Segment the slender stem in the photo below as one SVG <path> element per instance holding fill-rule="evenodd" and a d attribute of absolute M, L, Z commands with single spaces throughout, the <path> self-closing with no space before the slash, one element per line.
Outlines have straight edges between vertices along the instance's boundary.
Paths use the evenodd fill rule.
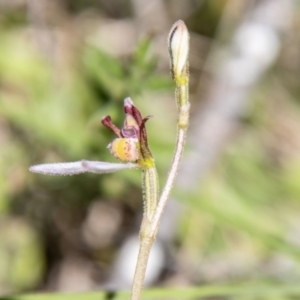
<path fill-rule="evenodd" d="M 178 104 L 183 103 L 183 105 L 179 105 L 178 128 L 176 146 L 172 164 L 168 176 L 166 183 L 159 200 L 158 205 L 155 196 L 158 192 L 158 178 L 155 168 L 145 169 L 142 176 L 144 199 L 144 216 L 140 232 L 140 247 L 133 283 L 131 295 L 131 300 L 140 300 L 148 259 L 152 245 L 155 240 L 161 217 L 174 183 L 181 159 L 184 148 L 187 128 L 189 121 L 188 82 L 184 85 L 177 85 L 176 92 L 176 96 Z M 155 210 L 153 211 L 154 206 L 155 206 Z"/>
<path fill-rule="evenodd" d="M 155 166 L 148 168 L 144 168 L 142 171 L 142 187 L 143 195 L 144 211 L 144 215 L 148 217 L 149 221 L 150 220 L 152 219 L 155 212 L 158 201 L 159 196 L 158 175 Z"/>
<path fill-rule="evenodd" d="M 165 207 L 172 188 L 179 168 L 179 165 L 183 151 L 186 137 L 186 129 L 179 129 L 177 137 L 177 143 L 172 165 L 164 188 L 160 197 L 160 199 L 156 209 L 156 211 L 151 223 L 151 228 L 150 232 L 152 233 L 156 233 L 158 229 L 159 223 Z"/>
<path fill-rule="evenodd" d="M 171 63 L 171 69 L 173 78 L 176 84 L 176 90 L 175 94 L 178 110 L 177 138 L 174 157 L 168 176 L 166 183 L 158 203 L 157 204 L 158 192 L 158 178 L 156 172 L 155 167 L 145 168 L 142 175 L 144 203 L 144 215 L 140 231 L 140 248 L 133 283 L 131 295 L 131 300 L 140 300 L 148 260 L 151 248 L 156 236 L 162 214 L 165 207 L 177 174 L 184 147 L 187 129 L 189 122 L 189 112 L 190 106 L 188 98 L 188 83 L 189 79 L 188 68 L 188 60 L 187 62 L 189 43 L 189 37 L 187 29 L 183 22 L 179 20 L 172 26 L 169 36 L 169 48 Z"/>
<path fill-rule="evenodd" d="M 152 245 L 155 239 L 155 236 L 149 232 L 151 221 L 155 212 L 157 205 L 159 193 L 158 181 L 158 177 L 157 172 L 155 166 L 148 168 L 144 168 L 142 172 L 142 184 L 144 203 L 144 215 L 140 230 L 140 244 L 139 251 L 133 282 L 131 296 L 131 300 L 139 300 L 142 292 L 144 280 L 145 275 L 149 256 Z"/>
<path fill-rule="evenodd" d="M 138 257 L 134 276 L 132 288 L 131 293 L 131 300 L 141 300 L 141 293 L 143 288 L 144 280 L 146 272 L 147 265 L 151 248 L 155 239 L 155 236 L 150 234 L 148 231 L 150 228 L 150 223 L 148 217 L 144 215 L 140 231 L 140 244 Z"/>

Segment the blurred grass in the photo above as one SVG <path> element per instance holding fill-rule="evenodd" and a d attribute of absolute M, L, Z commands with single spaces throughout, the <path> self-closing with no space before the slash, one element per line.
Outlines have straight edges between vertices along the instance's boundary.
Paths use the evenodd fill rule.
<path fill-rule="evenodd" d="M 36 47 L 24 7 L 1 12 L 0 23 L 0 224 L 0 295 L 48 288 L 61 261 L 75 253 L 94 265 L 96 282 L 105 282 L 112 257 L 126 234 L 135 229 L 135 219 L 142 209 L 139 173 L 128 171 L 102 176 L 91 175 L 57 178 L 29 174 L 28 167 L 34 163 L 88 159 L 114 161 L 106 148 L 114 135 L 100 125 L 100 118 L 109 113 L 116 124 L 121 125 L 123 121 L 122 100 L 130 95 L 144 115 L 155 115 L 147 124 L 150 144 L 163 182 L 172 157 L 175 135 L 176 108 L 173 102 L 173 86 L 166 67 L 161 65 L 152 50 L 156 41 L 151 35 L 141 38 L 129 56 L 114 57 L 80 36 L 75 29 L 67 33 L 67 39 L 76 38 L 80 47 L 68 51 L 62 47 L 65 59 L 72 62 L 66 66 L 56 58 L 56 51 L 49 57 Z M 167 288 L 145 292 L 145 299 L 176 299 L 204 299 L 208 297 L 233 299 L 298 299 L 300 292 L 296 284 L 299 280 L 300 194 L 299 182 L 300 170 L 300 128 L 299 89 L 300 59 L 294 49 L 299 49 L 300 39 L 291 33 L 291 39 L 283 49 L 282 56 L 274 68 L 253 94 L 248 117 L 242 121 L 240 131 L 198 189 L 189 193 L 176 191 L 187 209 L 179 224 L 173 259 L 178 269 L 178 282 L 173 277 L 175 285 L 233 282 L 233 286 L 189 288 L 179 291 Z M 113 204 L 122 212 L 122 222 L 110 245 L 95 250 L 82 238 L 82 228 L 92 204 L 97 201 Z M 204 5 L 192 11 L 188 20 L 194 35 L 204 34 L 213 40 L 226 1 L 205 1 Z M 76 16 L 87 6 L 79 1 L 72 3 L 66 23 L 78 22 L 78 29 L 84 24 L 84 16 Z M 61 295 L 38 295 L 13 296 L 9 299 L 58 299 Z M 104 14 L 125 15 L 116 7 L 112 8 L 98 3 L 97 7 Z M 65 29 L 59 22 L 50 31 L 52 35 Z M 84 294 L 85 299 L 102 297 L 103 293 Z M 192 74 L 195 83 L 202 68 L 197 66 L 199 73 Z M 192 98 L 193 104 L 198 105 L 199 99 Z M 124 4 L 126 8 L 126 16 L 130 11 L 129 6 Z M 191 94 L 195 94 L 196 86 L 192 86 Z M 206 56 L 200 50 L 197 56 Z M 198 22 L 199 15 L 205 17 Z M 274 285 L 264 287 L 264 283 Z M 83 295 L 78 293 L 73 299 Z"/>

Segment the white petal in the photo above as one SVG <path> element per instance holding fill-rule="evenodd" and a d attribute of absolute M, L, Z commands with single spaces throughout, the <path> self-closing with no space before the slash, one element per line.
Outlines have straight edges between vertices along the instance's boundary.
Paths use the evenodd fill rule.
<path fill-rule="evenodd" d="M 83 160 L 82 163 L 83 166 L 87 172 L 100 173 L 105 173 L 114 172 L 119 170 L 130 169 L 135 169 L 139 168 L 139 165 L 134 163 L 115 163 L 96 161 L 91 161 Z"/>
<path fill-rule="evenodd" d="M 112 163 L 108 162 L 92 161 L 82 160 L 82 161 L 62 163 L 57 163 L 43 164 L 32 166 L 28 169 L 32 172 L 51 175 L 71 175 L 83 173 L 87 172 L 98 173 L 105 173 L 114 172 L 119 170 L 137 168 L 140 166 L 132 163 L 121 164 L 123 163 Z"/>

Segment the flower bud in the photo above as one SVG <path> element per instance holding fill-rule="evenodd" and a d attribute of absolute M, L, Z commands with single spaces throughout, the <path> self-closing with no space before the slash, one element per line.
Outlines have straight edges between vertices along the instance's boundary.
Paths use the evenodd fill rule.
<path fill-rule="evenodd" d="M 185 24 L 182 20 L 178 20 L 172 27 L 168 39 L 168 44 L 171 63 L 171 69 L 174 80 L 179 83 L 187 80 L 188 64 L 189 40 L 189 34 L 187 28 Z"/>

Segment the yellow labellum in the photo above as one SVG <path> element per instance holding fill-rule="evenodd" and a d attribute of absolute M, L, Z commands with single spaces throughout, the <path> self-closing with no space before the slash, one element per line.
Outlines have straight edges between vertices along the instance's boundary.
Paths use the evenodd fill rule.
<path fill-rule="evenodd" d="M 137 138 L 118 138 L 114 140 L 108 146 L 109 149 L 113 156 L 122 161 L 127 162 L 132 162 L 137 161 L 140 157 L 139 143 Z"/>

